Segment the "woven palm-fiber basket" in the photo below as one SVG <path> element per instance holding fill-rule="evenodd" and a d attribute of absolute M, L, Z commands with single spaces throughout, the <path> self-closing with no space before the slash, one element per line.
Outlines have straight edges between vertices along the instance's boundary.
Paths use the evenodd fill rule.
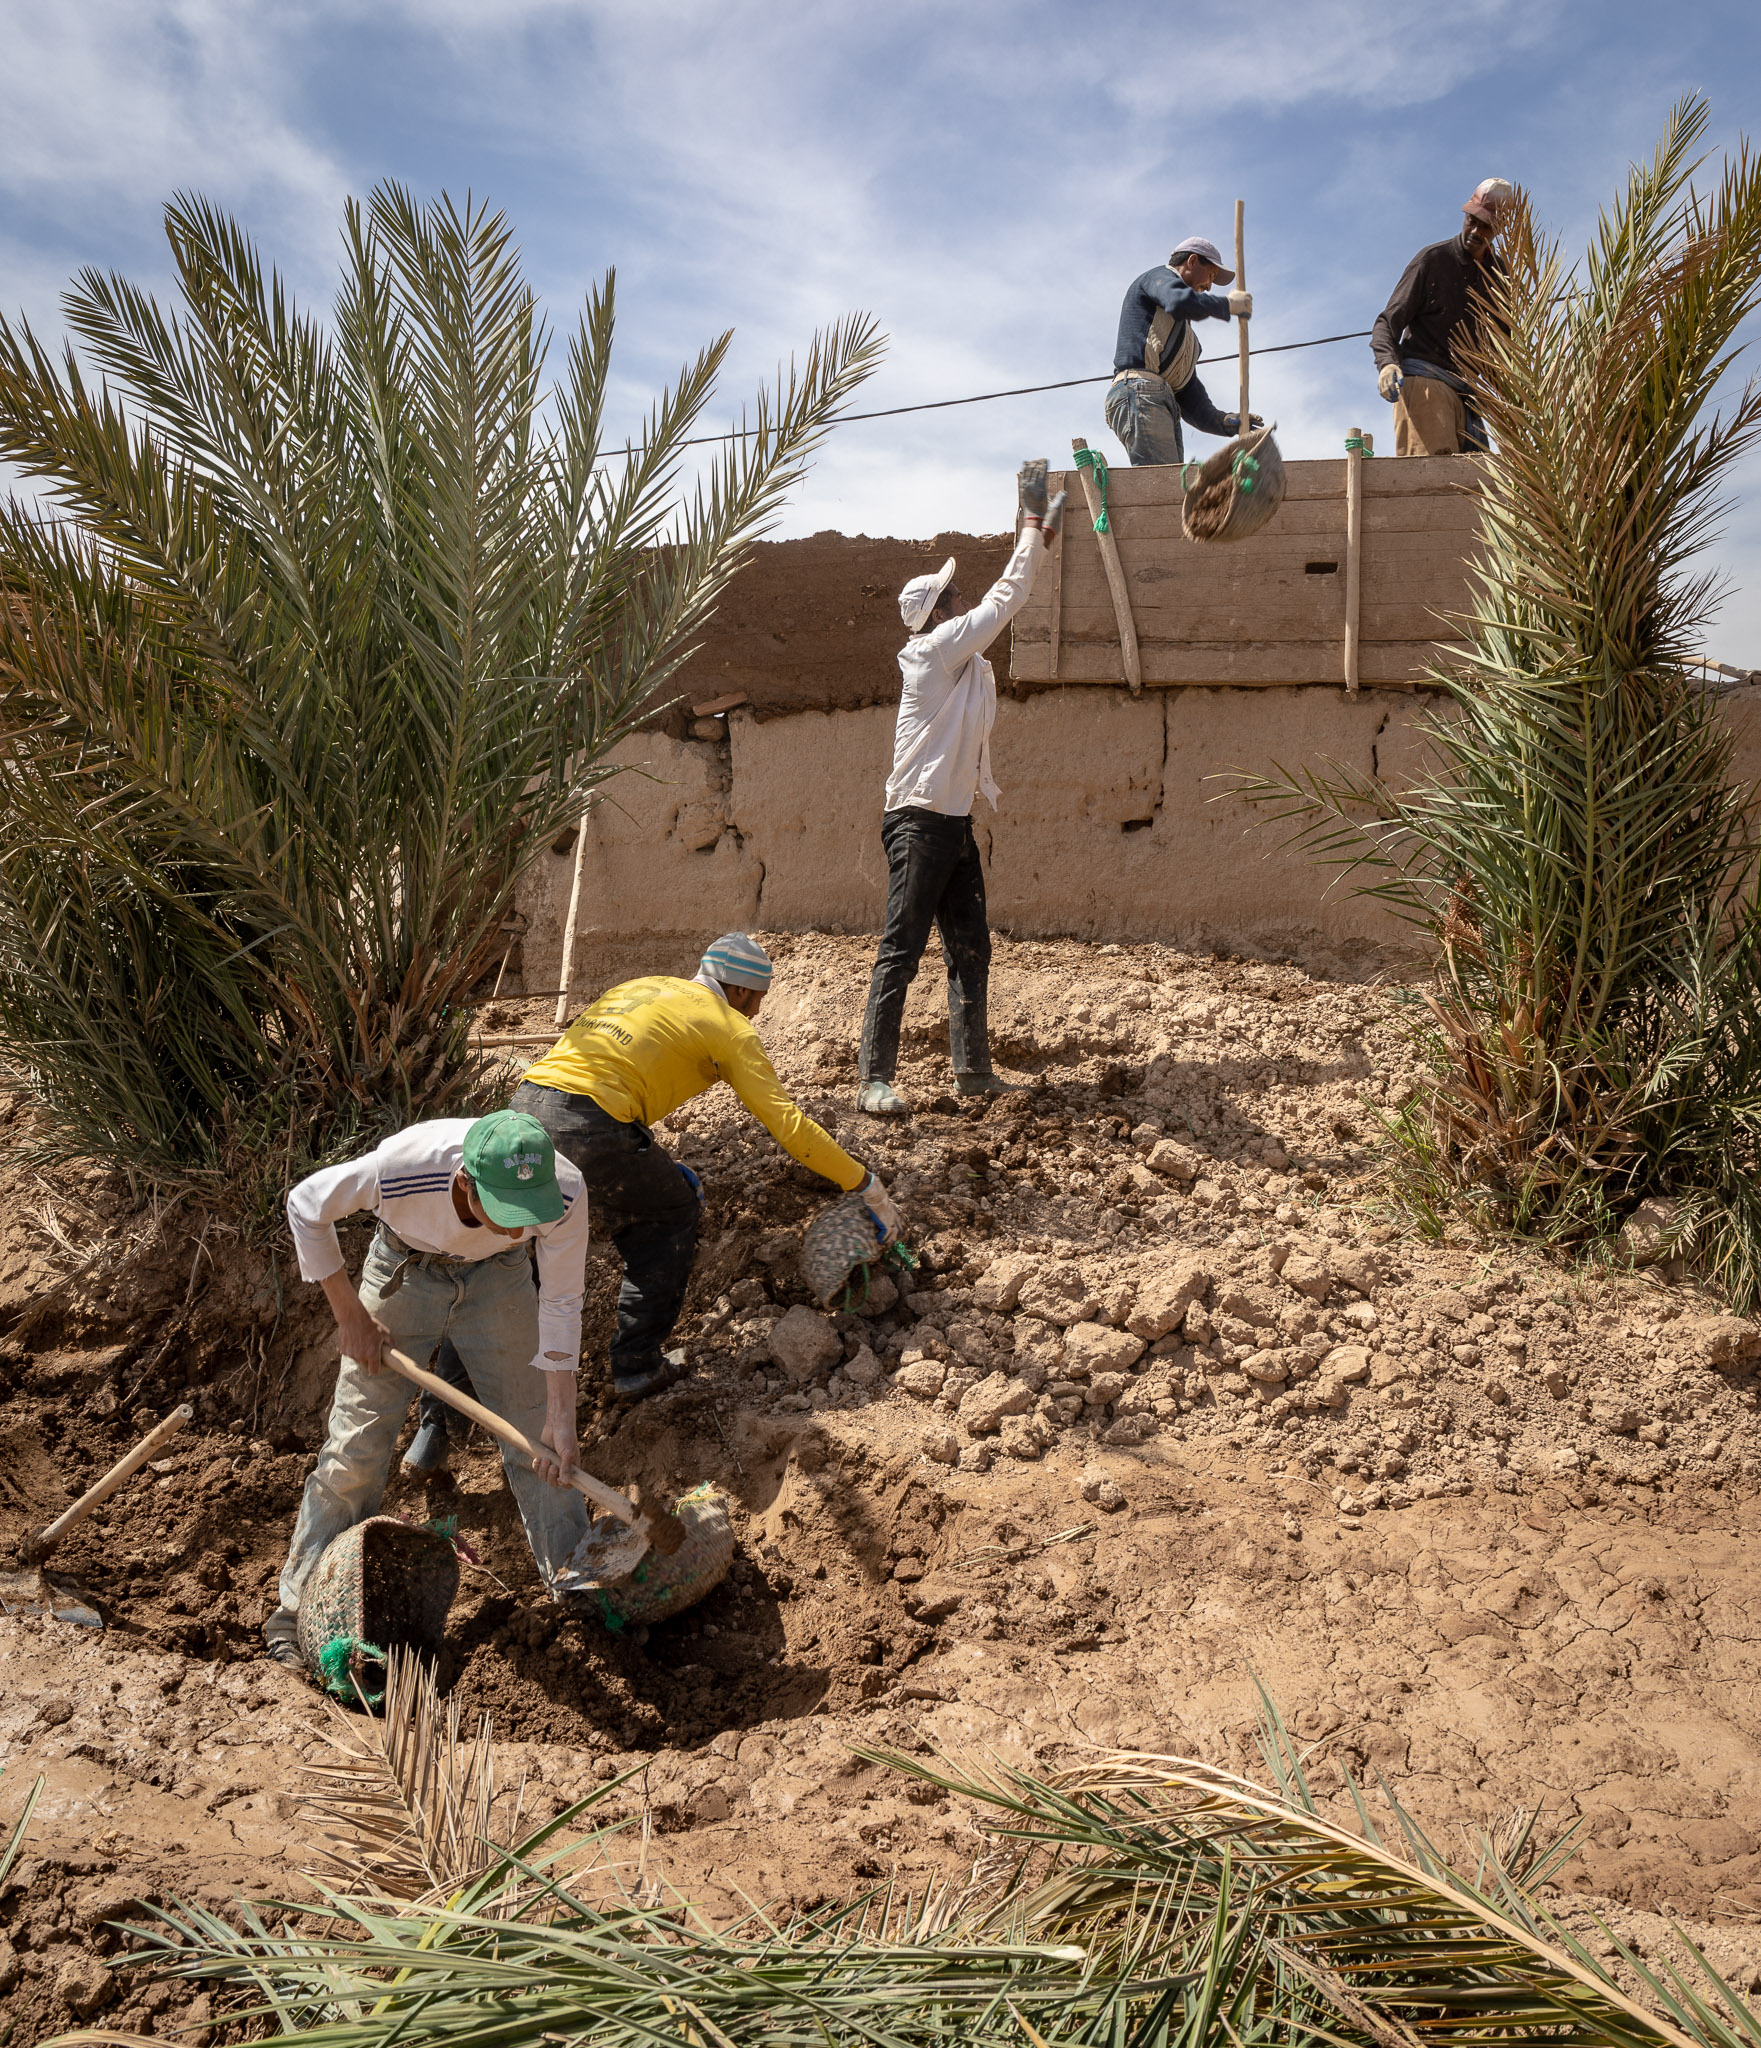
<path fill-rule="evenodd" d="M 800 1258 L 803 1277 L 821 1305 L 828 1305 L 857 1269 L 883 1257 L 895 1234 L 882 1230 L 859 1193 L 847 1193 L 825 1207 L 810 1221 L 804 1234 Z"/>
<path fill-rule="evenodd" d="M 445 1535 L 386 1516 L 373 1516 L 343 1533 L 326 1548 L 302 1589 L 298 1614 L 298 1643 L 307 1667 L 331 1691 L 352 1702 L 356 1681 L 371 1700 L 382 1688 L 386 1653 L 402 1644 L 433 1658 L 441 1651 L 447 1617 L 459 1584 L 459 1566 L 452 1541 Z"/>
<path fill-rule="evenodd" d="M 1261 428 L 1226 444 L 1201 465 L 1188 464 L 1183 474 L 1185 489 L 1181 522 L 1187 538 L 1199 542 L 1236 541 L 1263 529 L 1283 502 L 1287 486 L 1286 470 L 1270 428 Z"/>
<path fill-rule="evenodd" d="M 614 1630 L 665 1621 L 708 1595 L 728 1573 L 735 1549 L 726 1493 L 708 1481 L 679 1499 L 673 1511 L 687 1527 L 687 1541 L 670 1557 L 653 1546 L 626 1577 L 596 1589 L 595 1596 L 608 1626 Z"/>

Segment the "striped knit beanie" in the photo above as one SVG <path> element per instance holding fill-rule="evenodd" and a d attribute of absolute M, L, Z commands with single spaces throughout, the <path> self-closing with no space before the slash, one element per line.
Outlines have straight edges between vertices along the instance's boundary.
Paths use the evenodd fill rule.
<path fill-rule="evenodd" d="M 719 983 L 761 991 L 769 990 L 773 971 L 771 961 L 760 945 L 744 933 L 734 932 L 722 935 L 702 956 L 701 971 Z"/>

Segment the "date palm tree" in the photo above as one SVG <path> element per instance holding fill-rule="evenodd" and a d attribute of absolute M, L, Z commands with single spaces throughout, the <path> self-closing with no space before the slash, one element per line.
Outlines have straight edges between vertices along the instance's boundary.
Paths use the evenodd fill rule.
<path fill-rule="evenodd" d="M 1761 288 L 1761 167 L 1742 149 L 1696 190 L 1707 108 L 1681 103 L 1651 162 L 1636 166 L 1575 271 L 1519 201 L 1501 236 L 1506 265 L 1471 369 L 1496 446 L 1481 471 L 1482 534 L 1470 611 L 1450 624 L 1465 652 L 1431 672 L 1445 707 L 1421 721 L 1433 766 L 1408 792 L 1335 771 L 1251 778 L 1245 793 L 1298 824 L 1298 835 L 1429 931 L 1439 965 L 1419 1026 L 1434 1080 L 1397 1124 L 1400 1187 L 1432 1226 L 1451 1213 L 1565 1242 L 1601 1234 L 1646 1195 L 1676 1197 L 1679 1235 L 1746 1305 L 1761 1297 L 1761 931 L 1755 907 L 1758 847 L 1751 792 L 1732 783 L 1732 737 L 1715 698 L 1690 672 L 1717 588 L 1693 563 L 1717 530 L 1719 485 L 1761 431 L 1761 384 L 1739 385 L 1714 409 Z"/>
<path fill-rule="evenodd" d="M 346 211 L 343 282 L 329 323 L 303 312 L 231 218 L 195 197 L 165 212 L 179 295 L 174 310 L 117 276 L 83 272 L 64 300 L 72 343 L 57 359 L 25 325 L 0 322 L 0 453 L 36 490 L 0 508 L 0 1059 L 29 1073 L 61 1147 L 109 1158 L 163 1185 L 255 1183 L 374 1125 L 444 1111 L 468 1084 L 461 1001 L 492 956 L 521 871 L 593 802 L 609 750 L 646 712 L 883 344 L 865 315 L 818 333 L 691 482 L 684 468 L 732 336 L 712 340 L 655 404 L 633 446 L 605 443 L 615 280 L 596 286 L 557 353 L 501 214 L 386 186 Z"/>

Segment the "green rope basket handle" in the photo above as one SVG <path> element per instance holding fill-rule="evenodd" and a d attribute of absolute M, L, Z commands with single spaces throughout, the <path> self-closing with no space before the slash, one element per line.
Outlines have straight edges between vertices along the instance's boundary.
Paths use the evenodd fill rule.
<path fill-rule="evenodd" d="M 1092 470 L 1099 488 L 1101 510 L 1094 522 L 1094 530 L 1097 534 L 1110 532 L 1108 505 L 1108 468 L 1104 457 L 1099 450 L 1086 448 L 1073 451 L 1078 468 Z"/>
<path fill-rule="evenodd" d="M 902 1271 L 913 1271 L 921 1264 L 915 1251 L 901 1241 L 897 1240 L 883 1251 L 879 1263 L 889 1264 Z M 852 1292 L 854 1282 L 853 1277 L 846 1280 L 839 1308 L 844 1312 L 853 1312 Z M 864 1283 L 861 1299 L 864 1304 L 869 1300 L 872 1290 L 872 1269 L 866 1262 L 861 1268 Z"/>
<path fill-rule="evenodd" d="M 1237 452 L 1232 461 L 1231 468 L 1239 492 L 1244 496 L 1252 493 L 1260 468 L 1258 460 L 1243 450 Z"/>
<path fill-rule="evenodd" d="M 1182 468 L 1181 479 L 1183 493 L 1190 493 L 1194 485 L 1195 477 L 1202 469 L 1202 464 L 1195 460 L 1186 463 Z"/>
<path fill-rule="evenodd" d="M 375 1660 L 383 1667 L 387 1661 L 385 1651 L 360 1639 L 342 1636 L 333 1638 L 319 1652 L 318 1673 L 323 1689 L 338 1699 L 352 1704 L 357 1696 L 356 1673 Z M 384 1697 L 383 1691 L 368 1693 L 363 1685 L 359 1693 L 369 1707 L 379 1705 Z"/>

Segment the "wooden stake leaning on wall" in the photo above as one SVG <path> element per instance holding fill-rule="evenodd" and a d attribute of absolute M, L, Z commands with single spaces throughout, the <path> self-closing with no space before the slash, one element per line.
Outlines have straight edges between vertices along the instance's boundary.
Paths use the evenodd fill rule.
<path fill-rule="evenodd" d="M 1089 452 L 1087 441 L 1079 437 L 1072 439 L 1072 449 L 1079 456 L 1077 468 L 1107 578 L 1119 630 L 1125 678 L 1134 695 L 1142 690 L 1141 662 L 1128 589 L 1106 505 L 1103 486 L 1097 487 L 1094 471 L 1098 456 L 1085 465 L 1079 458 Z"/>
<path fill-rule="evenodd" d="M 1344 680 L 1348 694 L 1356 694 L 1359 687 L 1362 528 L 1363 524 L 1363 431 L 1354 425 L 1346 438 L 1346 546 Z"/>
<path fill-rule="evenodd" d="M 583 874 L 586 827 L 589 818 L 584 814 L 577 827 L 571 890 L 564 931 L 559 977 L 560 988 L 554 1018 L 555 1025 L 560 1028 L 565 1024 L 572 985 L 573 957 L 578 924 Z"/>
<path fill-rule="evenodd" d="M 1065 548 L 1060 545 L 1052 551 L 1052 585 L 1049 628 L 1049 654 L 1048 679 L 1057 680 L 1061 651 L 1062 566 Z M 1069 491 L 1071 480 L 1069 473 L 1065 473 L 1053 488 Z"/>

